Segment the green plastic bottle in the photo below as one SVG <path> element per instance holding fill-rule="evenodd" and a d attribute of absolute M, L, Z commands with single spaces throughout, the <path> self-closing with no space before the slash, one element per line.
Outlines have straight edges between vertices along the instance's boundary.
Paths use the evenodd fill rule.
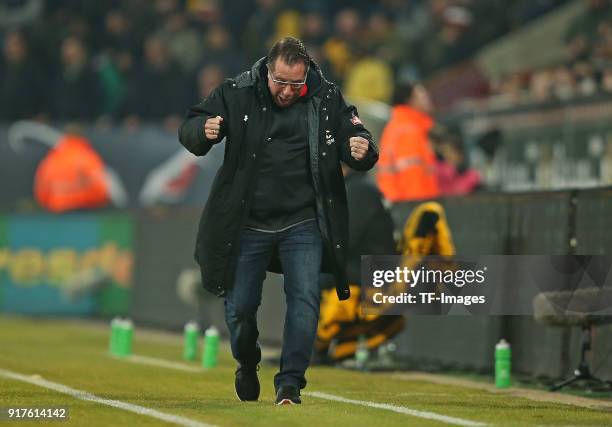
<path fill-rule="evenodd" d="M 124 325 L 126 337 L 125 342 L 125 347 L 124 352 L 126 356 L 128 356 L 132 354 L 134 328 L 134 326 L 132 321 L 128 319 L 128 320 L 125 321 L 125 327 Z"/>
<path fill-rule="evenodd" d="M 366 370 L 369 357 L 369 350 L 367 344 L 367 339 L 365 335 L 360 335 L 358 338 L 355 356 L 356 365 L 357 369 L 362 370 Z"/>
<path fill-rule="evenodd" d="M 183 359 L 189 361 L 196 360 L 197 357 L 198 347 L 199 329 L 197 323 L 192 320 L 185 325 L 184 330 L 184 344 Z"/>
<path fill-rule="evenodd" d="M 117 355 L 123 357 L 128 356 L 132 354 L 133 330 L 133 324 L 131 320 L 123 320 L 119 322 L 118 330 L 117 347 Z"/>
<path fill-rule="evenodd" d="M 205 330 L 204 342 L 204 346 L 202 358 L 202 365 L 204 369 L 214 368 L 217 364 L 218 360 L 219 344 L 219 332 L 215 326 L 212 326 Z"/>
<path fill-rule="evenodd" d="M 509 343 L 502 338 L 495 346 L 495 384 L 497 388 L 506 388 L 511 386 L 511 349 Z"/>

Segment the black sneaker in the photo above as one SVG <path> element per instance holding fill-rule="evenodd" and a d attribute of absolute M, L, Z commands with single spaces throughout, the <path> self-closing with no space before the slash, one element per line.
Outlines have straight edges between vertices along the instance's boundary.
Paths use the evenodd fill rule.
<path fill-rule="evenodd" d="M 276 396 L 275 405 L 286 405 L 301 404 L 300 393 L 298 388 L 294 386 L 286 385 L 288 386 L 280 386 Z"/>
<path fill-rule="evenodd" d="M 239 366 L 235 373 L 235 389 L 237 397 L 242 401 L 257 401 L 260 393 L 260 384 L 258 379 L 257 372 L 259 369 L 258 365 L 252 368 L 244 366 Z"/>

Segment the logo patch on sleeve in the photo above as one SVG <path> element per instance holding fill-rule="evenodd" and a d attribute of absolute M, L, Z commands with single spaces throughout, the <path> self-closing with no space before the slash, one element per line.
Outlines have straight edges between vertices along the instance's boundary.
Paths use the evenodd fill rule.
<path fill-rule="evenodd" d="M 352 115 L 351 120 L 350 118 L 351 123 L 355 126 L 360 125 L 362 125 L 362 121 L 360 119 L 357 115 L 357 114 L 353 112 Z"/>

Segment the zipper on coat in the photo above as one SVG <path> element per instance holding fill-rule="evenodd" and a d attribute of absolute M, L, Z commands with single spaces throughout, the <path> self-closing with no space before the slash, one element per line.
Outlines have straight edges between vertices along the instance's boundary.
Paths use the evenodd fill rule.
<path fill-rule="evenodd" d="M 326 219 L 324 202 L 321 197 L 321 184 L 319 178 L 319 144 L 320 140 L 319 131 L 319 109 L 321 101 L 318 97 L 313 97 L 311 101 L 308 105 L 308 139 L 310 159 L 311 175 L 315 196 L 317 219 L 323 240 L 330 247 L 332 242 Z"/>

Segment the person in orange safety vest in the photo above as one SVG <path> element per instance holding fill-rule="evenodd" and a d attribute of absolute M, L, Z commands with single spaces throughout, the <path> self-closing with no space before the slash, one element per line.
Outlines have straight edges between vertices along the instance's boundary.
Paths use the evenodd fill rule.
<path fill-rule="evenodd" d="M 393 101 L 393 107 L 390 120 L 383 131 L 380 142 L 380 154 L 376 176 L 378 186 L 386 199 L 392 202 L 437 198 L 440 194 L 435 167 L 436 157 L 428 138 L 428 134 L 435 122 L 430 115 L 434 109 L 427 91 L 421 84 L 400 83 L 396 86 Z"/>

